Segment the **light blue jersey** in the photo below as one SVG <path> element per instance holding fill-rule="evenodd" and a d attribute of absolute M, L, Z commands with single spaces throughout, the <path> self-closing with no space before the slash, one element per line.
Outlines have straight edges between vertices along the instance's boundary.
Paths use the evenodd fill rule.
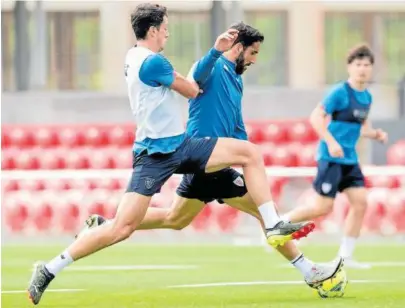
<path fill-rule="evenodd" d="M 247 136 L 242 117 L 242 108 L 243 84 L 241 76 L 237 74 L 235 70 L 236 64 L 225 58 L 222 53 L 212 48 L 207 55 L 194 65 L 189 74 L 200 86 L 204 92 L 196 98 L 189 101 L 189 118 L 186 130 L 187 135 L 193 137 L 230 137 L 238 139 L 247 140 Z"/>
<path fill-rule="evenodd" d="M 325 98 L 322 104 L 326 113 L 331 116 L 331 121 L 328 127 L 329 131 L 343 149 L 344 154 L 344 158 L 337 158 L 330 156 L 326 142 L 322 139 L 319 145 L 317 159 L 327 161 L 348 165 L 354 165 L 358 163 L 358 158 L 356 148 L 357 143 L 360 137 L 362 125 L 367 119 L 372 101 L 372 97 L 368 90 L 358 91 L 350 87 L 349 82 L 344 82 L 336 85 Z"/>

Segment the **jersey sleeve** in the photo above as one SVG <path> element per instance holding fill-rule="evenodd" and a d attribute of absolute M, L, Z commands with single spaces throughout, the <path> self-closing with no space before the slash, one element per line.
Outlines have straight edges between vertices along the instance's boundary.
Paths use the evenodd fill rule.
<path fill-rule="evenodd" d="M 222 54 L 223 53 L 219 51 L 214 48 L 211 48 L 207 54 L 202 59 L 197 62 L 194 68 L 193 73 L 193 78 L 201 87 L 206 82 L 211 74 L 211 73 L 214 68 L 216 62 Z"/>
<path fill-rule="evenodd" d="M 140 69 L 139 73 L 139 77 L 142 82 L 150 86 L 155 87 L 163 86 L 167 87 L 171 86 L 175 79 L 174 71 L 173 67 L 169 61 L 164 57 L 160 54 L 154 54 L 145 59 Z"/>
<path fill-rule="evenodd" d="M 323 107 L 326 114 L 331 114 L 336 111 L 342 106 L 344 101 L 347 96 L 347 95 L 344 88 L 341 85 L 334 87 L 325 97 L 322 102 L 322 107 Z"/>

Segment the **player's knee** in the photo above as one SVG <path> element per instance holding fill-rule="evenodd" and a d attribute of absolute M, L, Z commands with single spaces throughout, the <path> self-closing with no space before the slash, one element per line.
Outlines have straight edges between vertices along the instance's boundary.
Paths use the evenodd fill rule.
<path fill-rule="evenodd" d="M 356 202 L 355 202 L 352 204 L 351 205 L 354 211 L 361 213 L 362 213 L 366 212 L 367 208 L 367 204 L 366 200 L 360 200 Z"/>
<path fill-rule="evenodd" d="M 259 164 L 263 164 L 263 159 L 260 150 L 258 146 L 252 143 L 248 142 L 245 147 L 244 150 L 244 165 Z"/>
<path fill-rule="evenodd" d="M 129 224 L 121 225 L 119 225 L 115 223 L 114 222 L 111 226 L 111 231 L 110 233 L 112 240 L 113 243 L 117 243 L 129 238 L 134 231 L 135 230 L 133 226 Z"/>
<path fill-rule="evenodd" d="M 188 226 L 190 222 L 187 220 L 171 214 L 170 212 L 166 219 L 166 223 L 165 223 L 168 228 L 175 230 L 181 230 Z"/>

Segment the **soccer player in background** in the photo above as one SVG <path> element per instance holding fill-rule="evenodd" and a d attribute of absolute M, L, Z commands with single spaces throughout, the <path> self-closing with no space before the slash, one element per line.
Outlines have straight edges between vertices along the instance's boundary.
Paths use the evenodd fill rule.
<path fill-rule="evenodd" d="M 241 22 L 231 26 L 227 33 L 237 30 L 238 36 L 229 50 L 222 52 L 218 50 L 218 40 L 206 56 L 192 66 L 188 78 L 198 83 L 204 93 L 189 101 L 189 119 L 187 125 L 186 134 L 191 137 L 230 137 L 244 140 L 248 140 L 242 116 L 242 106 L 243 86 L 242 75 L 249 66 L 255 63 L 264 37 L 257 29 Z M 206 203 L 216 200 L 248 213 L 259 220 L 265 233 L 266 227 L 262 217 L 267 214 L 261 211 L 254 203 L 246 187 L 243 175 L 231 168 L 227 168 L 210 174 L 202 173 L 184 175 L 181 183 L 178 188 L 171 208 L 149 208 L 144 219 L 138 229 L 156 229 L 160 228 L 181 229 L 187 226 L 204 207 Z M 325 264 L 315 264 L 303 256 L 293 242 L 287 242 L 284 247 L 275 248 L 300 271 L 309 285 L 313 286 L 331 277 L 343 266 L 340 258 Z M 106 222 L 105 218 L 99 215 L 92 215 L 86 222 L 83 232 Z"/>
<path fill-rule="evenodd" d="M 133 172 L 126 191 L 118 207 L 116 215 L 111 224 L 106 224 L 94 229 L 80 237 L 65 250 L 48 263 L 40 262 L 36 264 L 28 288 L 29 296 L 33 304 L 38 304 L 45 290 L 58 273 L 73 262 L 126 239 L 135 231 L 145 216 L 152 197 L 174 173 L 184 174 L 209 173 L 221 170 L 230 166 L 237 165 L 243 168 L 246 183 L 254 203 L 258 205 L 263 217 L 269 243 L 276 247 L 294 238 L 305 236 L 311 231 L 306 223 L 292 223 L 282 221 L 276 211 L 268 188 L 267 177 L 262 157 L 256 146 L 246 141 L 230 138 L 191 138 L 185 134 L 180 106 L 175 91 L 187 98 L 195 98 L 201 92 L 196 83 L 188 81 L 174 70 L 169 61 L 159 53 L 164 47 L 169 36 L 167 10 L 163 6 L 151 4 L 140 4 L 131 16 L 131 22 L 138 44 L 128 51 L 125 62 L 125 76 L 131 108 L 137 125 L 136 140 L 133 151 L 134 155 Z M 237 37 L 237 31 L 233 30 L 224 34 L 219 38 L 217 46 L 219 51 L 226 51 L 232 46 Z"/>
<path fill-rule="evenodd" d="M 346 194 L 351 206 L 345 223 L 344 234 L 339 253 L 345 260 L 345 266 L 357 268 L 368 268 L 369 265 L 356 262 L 353 258 L 353 254 L 358 237 L 359 237 L 367 205 L 367 193 L 363 174 L 360 167 L 356 150 L 356 146 L 361 136 L 383 142 L 387 142 L 387 133 L 380 129 L 373 129 L 370 124 L 368 116 L 372 101 L 372 96 L 366 87 L 371 78 L 374 61 L 374 55 L 367 45 L 361 45 L 351 50 L 347 58 L 348 81 L 338 83 L 313 111 L 310 117 L 310 122 L 321 138 L 318 150 L 317 161 L 318 161 L 317 172 L 313 185 L 318 197 L 311 207 L 299 207 L 286 214 L 285 218 L 293 222 L 303 221 L 325 215 L 332 211 L 336 194 L 340 192 Z"/>

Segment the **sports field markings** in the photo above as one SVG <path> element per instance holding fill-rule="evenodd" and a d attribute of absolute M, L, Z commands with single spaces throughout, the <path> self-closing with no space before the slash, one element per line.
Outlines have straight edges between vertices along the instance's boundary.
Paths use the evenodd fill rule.
<path fill-rule="evenodd" d="M 195 265 L 115 265 L 101 266 L 93 265 L 91 266 L 74 266 L 66 269 L 66 270 L 75 271 L 128 271 L 135 270 L 133 271 L 140 270 L 186 270 L 195 269 L 199 267 Z"/>
<path fill-rule="evenodd" d="M 398 262 L 392 261 L 385 261 L 381 262 L 362 262 L 360 263 L 368 264 L 372 267 L 405 267 L 405 262 L 399 261 Z M 284 268 L 293 268 L 295 267 L 290 264 L 283 264 L 279 265 L 279 267 Z"/>
<path fill-rule="evenodd" d="M 84 289 L 49 289 L 45 292 L 62 293 L 79 292 L 87 291 Z M 27 290 L 7 290 L 5 291 L 1 291 L 1 294 L 14 294 L 27 293 Z"/>
<path fill-rule="evenodd" d="M 201 288 L 214 287 L 233 286 L 237 286 L 260 285 L 294 285 L 305 284 L 305 281 L 253 281 L 249 282 L 221 282 L 213 283 L 197 284 L 193 284 L 175 285 L 169 286 L 166 288 Z M 356 283 L 361 283 L 359 284 L 368 283 L 393 283 L 397 281 L 391 280 L 349 280 L 349 284 Z"/>

